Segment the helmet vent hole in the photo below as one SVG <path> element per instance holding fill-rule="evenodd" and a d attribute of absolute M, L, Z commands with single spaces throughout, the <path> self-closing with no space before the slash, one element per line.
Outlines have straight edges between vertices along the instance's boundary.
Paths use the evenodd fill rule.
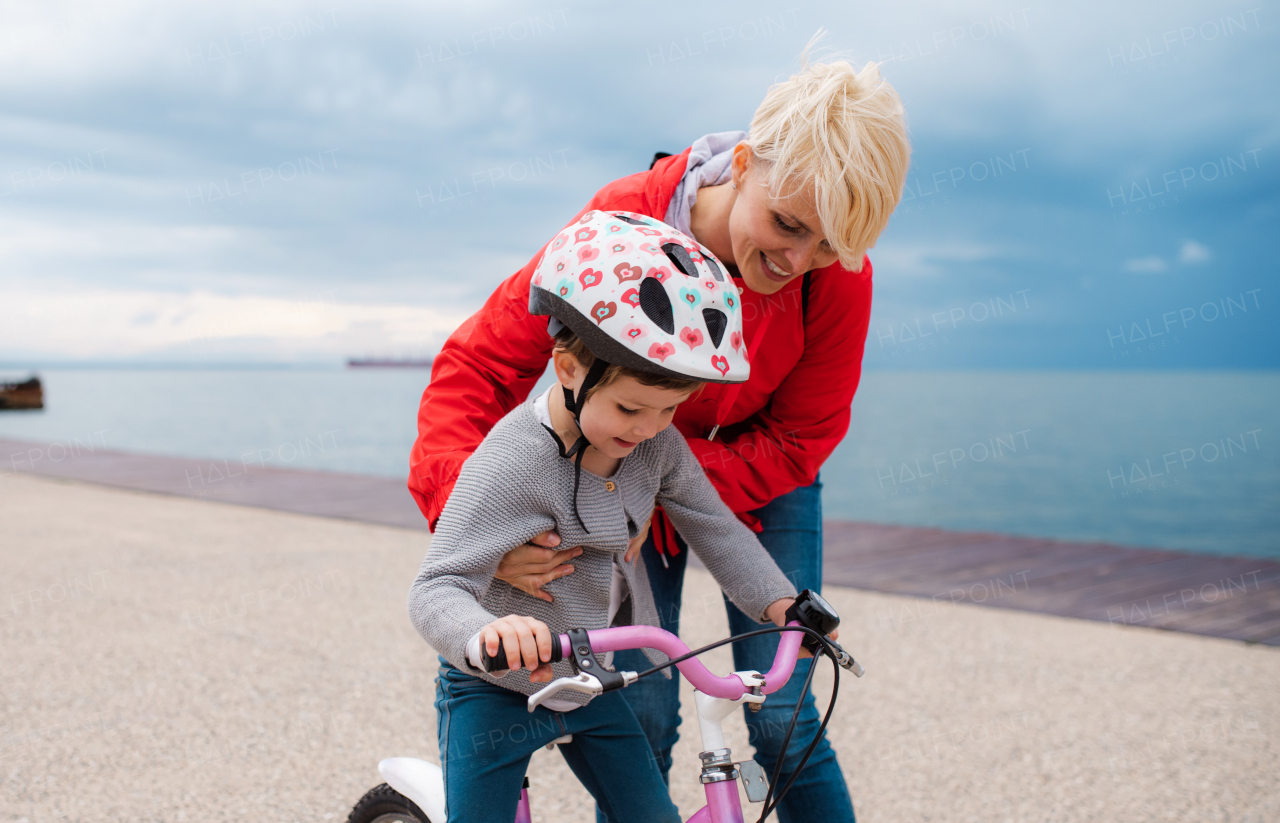
<path fill-rule="evenodd" d="M 713 277 L 716 281 L 723 282 L 724 278 L 722 271 L 713 257 L 704 251 L 703 254 L 703 258 L 707 265 Z"/>
<path fill-rule="evenodd" d="M 715 348 L 719 348 L 725 332 L 728 322 L 728 318 L 722 311 L 711 308 L 704 308 L 702 313 L 706 326 L 712 342 Z"/>
<path fill-rule="evenodd" d="M 613 217 L 619 220 L 632 225 L 649 225 L 648 223 L 631 217 L 627 215 L 619 214 L 614 214 Z"/>
<path fill-rule="evenodd" d="M 696 267 L 683 245 L 676 243 L 667 243 L 661 247 L 668 258 L 677 269 L 687 276 L 695 278 L 699 277 Z"/>
<path fill-rule="evenodd" d="M 674 335 L 675 331 L 674 326 L 673 310 L 670 298 L 661 282 L 651 277 L 645 277 L 641 282 L 639 288 L 639 301 L 642 311 L 652 322 L 669 335 Z"/>

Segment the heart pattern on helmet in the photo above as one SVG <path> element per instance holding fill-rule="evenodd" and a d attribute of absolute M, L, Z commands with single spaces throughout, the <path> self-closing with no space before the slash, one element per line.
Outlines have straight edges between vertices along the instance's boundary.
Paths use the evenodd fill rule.
<path fill-rule="evenodd" d="M 747 377 L 747 346 L 739 305 L 745 295 L 729 278 L 716 278 L 718 260 L 692 238 L 648 215 L 594 211 L 584 214 L 552 238 L 531 277 L 530 287 L 558 297 L 550 306 L 556 316 L 591 318 L 606 337 L 622 344 L 632 357 L 643 357 L 654 364 L 662 363 L 665 369 L 711 381 L 739 381 Z M 682 261 L 675 265 L 664 248 L 673 248 Z M 678 277 L 692 261 L 698 272 Z M 619 322 L 604 329 L 604 323 L 614 318 Z"/>
<path fill-rule="evenodd" d="M 647 353 L 648 357 L 656 359 L 661 363 L 668 357 L 675 354 L 675 347 L 669 343 L 653 343 L 650 347 Z"/>
<path fill-rule="evenodd" d="M 591 314 L 599 326 L 602 322 L 617 313 L 617 304 L 613 302 L 598 301 L 591 310 Z"/>
<path fill-rule="evenodd" d="M 603 273 L 598 270 L 587 268 L 580 273 L 579 280 L 585 290 L 599 284 L 603 278 Z"/>
<path fill-rule="evenodd" d="M 617 265 L 613 270 L 618 279 L 619 283 L 632 280 L 638 280 L 643 277 L 643 270 L 638 266 L 634 266 L 625 262 Z"/>

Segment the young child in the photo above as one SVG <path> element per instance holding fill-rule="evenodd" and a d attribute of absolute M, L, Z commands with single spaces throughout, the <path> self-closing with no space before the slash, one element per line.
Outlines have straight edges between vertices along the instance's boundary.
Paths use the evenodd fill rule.
<path fill-rule="evenodd" d="M 530 314 L 550 316 L 556 385 L 503 417 L 463 466 L 408 599 L 411 617 L 422 637 L 442 655 L 436 702 L 449 820 L 511 823 L 530 756 L 539 747 L 570 734 L 560 753 L 612 822 L 680 820 L 637 719 L 618 691 L 593 698 L 565 691 L 530 714 L 525 701 L 542 683 L 574 673 L 567 661 L 549 665 L 552 638 L 570 629 L 659 623 L 644 567 L 623 560 L 628 545 L 658 503 L 735 604 L 749 615 L 781 624 L 796 591 L 757 540 L 719 498 L 679 432 L 669 427 L 676 408 L 704 382 L 742 383 L 749 375 L 736 289 L 714 257 L 690 238 L 652 218 L 628 213 L 589 212 L 552 240 L 531 281 Z M 550 528 L 560 533 L 565 545 L 584 548 L 573 573 L 545 585 L 552 602 L 532 597 L 493 577 L 503 553 Z M 492 657 L 502 645 L 512 671 L 495 676 L 478 669 L 481 643 Z M 645 651 L 655 663 L 666 662 L 663 654 Z"/>

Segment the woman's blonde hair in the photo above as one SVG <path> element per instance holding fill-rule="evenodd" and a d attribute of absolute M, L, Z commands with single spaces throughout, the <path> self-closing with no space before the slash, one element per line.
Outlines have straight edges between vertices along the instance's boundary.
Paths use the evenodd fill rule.
<path fill-rule="evenodd" d="M 800 73 L 770 87 L 753 117 L 746 143 L 767 168 L 765 185 L 774 198 L 789 184 L 813 186 L 819 220 L 828 242 L 845 268 L 859 272 L 867 248 L 872 247 L 900 200 L 910 162 L 910 148 L 903 104 L 893 87 L 881 77 L 877 63 L 868 62 L 859 73 L 845 60 L 808 64 L 808 52 L 825 33 L 821 29 L 802 52 Z"/>

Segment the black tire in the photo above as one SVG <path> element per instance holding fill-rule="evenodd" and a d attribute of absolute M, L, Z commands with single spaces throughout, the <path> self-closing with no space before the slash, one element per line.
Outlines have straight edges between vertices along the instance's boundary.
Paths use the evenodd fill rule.
<path fill-rule="evenodd" d="M 346 823 L 444 823 L 444 821 L 432 821 L 416 804 L 393 789 L 388 784 L 383 783 L 370 790 L 354 806 Z"/>

